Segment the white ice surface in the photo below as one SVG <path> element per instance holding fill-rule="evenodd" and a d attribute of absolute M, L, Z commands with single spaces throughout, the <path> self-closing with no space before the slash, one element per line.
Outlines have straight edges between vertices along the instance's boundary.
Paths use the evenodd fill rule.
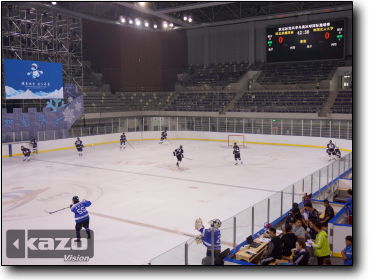
<path fill-rule="evenodd" d="M 79 157 L 76 150 L 65 150 L 34 155 L 29 162 L 22 162 L 23 157 L 2 158 L 2 195 L 17 190 L 30 190 L 40 192 L 26 204 L 23 199 L 14 202 L 9 198 L 2 198 L 3 209 L 2 220 L 3 264 L 66 264 L 63 259 L 10 259 L 6 257 L 6 230 L 11 229 L 74 229 L 74 216 L 68 209 L 52 215 L 46 214 L 44 210 L 53 211 L 70 205 L 73 195 L 92 200 L 92 205 L 87 209 L 90 213 L 90 227 L 95 233 L 95 255 L 87 264 L 113 264 L 122 265 L 147 263 L 155 257 L 188 240 L 188 236 L 179 235 L 174 228 L 178 228 L 181 232 L 195 235 L 199 234 L 194 228 L 194 222 L 199 216 L 206 222 L 216 217 L 223 221 L 294 183 L 302 178 L 328 164 L 328 160 L 324 149 L 261 145 L 251 145 L 240 151 L 244 164 L 235 166 L 231 148 L 221 148 L 219 142 L 197 141 L 166 141 L 160 146 L 157 141 L 131 142 L 135 149 L 126 144 L 126 149 L 120 149 L 118 143 L 85 148 L 83 157 Z M 172 152 L 180 144 L 184 145 L 185 158 L 178 169 Z M 206 250 L 200 244 L 196 250 Z"/>

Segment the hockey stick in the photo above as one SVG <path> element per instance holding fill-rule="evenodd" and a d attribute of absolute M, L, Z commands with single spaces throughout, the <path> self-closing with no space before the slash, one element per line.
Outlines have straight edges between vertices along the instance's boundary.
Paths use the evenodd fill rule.
<path fill-rule="evenodd" d="M 167 139 L 164 139 L 170 142 L 172 145 L 172 142 Z"/>
<path fill-rule="evenodd" d="M 131 144 L 127 141 L 128 144 L 134 149 Z"/>
<path fill-rule="evenodd" d="M 185 158 L 183 159 L 194 160 L 192 159 L 183 157 Z"/>
<path fill-rule="evenodd" d="M 64 208 L 63 208 L 59 210 L 51 212 L 49 212 L 45 210 L 44 211 L 49 214 L 50 214 L 64 210 L 70 208 L 69 206 Z"/>

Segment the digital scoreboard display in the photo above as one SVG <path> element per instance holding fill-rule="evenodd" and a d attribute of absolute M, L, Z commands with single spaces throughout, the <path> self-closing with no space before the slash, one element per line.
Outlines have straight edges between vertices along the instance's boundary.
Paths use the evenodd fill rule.
<path fill-rule="evenodd" d="M 266 58 L 267 63 L 274 62 L 305 61 L 306 60 L 339 59 L 344 59 L 345 33 L 345 20 L 338 20 L 336 21 L 321 21 L 305 24 L 293 24 L 285 26 L 267 28 L 267 54 Z"/>

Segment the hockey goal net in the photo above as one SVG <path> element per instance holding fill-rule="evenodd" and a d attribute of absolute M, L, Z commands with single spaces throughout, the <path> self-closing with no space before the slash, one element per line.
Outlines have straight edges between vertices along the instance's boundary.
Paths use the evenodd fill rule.
<path fill-rule="evenodd" d="M 237 142 L 237 145 L 242 147 L 246 147 L 245 140 L 245 136 L 243 135 L 228 135 L 228 146 L 233 146 L 235 142 L 236 144 Z"/>

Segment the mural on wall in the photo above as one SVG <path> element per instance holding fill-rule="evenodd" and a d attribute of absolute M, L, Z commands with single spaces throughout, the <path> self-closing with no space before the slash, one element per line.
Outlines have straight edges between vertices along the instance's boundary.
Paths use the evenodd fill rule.
<path fill-rule="evenodd" d="M 76 84 L 65 84 L 64 91 L 64 95 L 68 102 L 66 105 L 61 99 L 51 99 L 47 103 L 46 107 L 42 108 L 42 112 L 37 112 L 37 108 L 28 108 L 28 112 L 22 112 L 22 108 L 13 108 L 13 113 L 7 113 L 6 108 L 2 108 L 2 133 L 5 137 L 3 140 L 7 141 L 6 136 L 13 138 L 13 132 L 30 132 L 24 134 L 26 135 L 30 134 L 29 137 L 25 136 L 23 140 L 28 140 L 30 136 L 36 137 L 37 132 L 46 131 L 52 131 L 53 137 L 47 137 L 50 139 L 54 137 L 54 130 L 68 130 L 82 113 L 83 111 L 83 95 L 78 93 Z M 15 139 L 15 141 L 19 141 L 21 139 Z M 47 139 L 38 139 L 42 141 Z M 65 134 L 63 138 L 67 136 Z M 9 138 L 8 141 L 12 141 Z"/>

